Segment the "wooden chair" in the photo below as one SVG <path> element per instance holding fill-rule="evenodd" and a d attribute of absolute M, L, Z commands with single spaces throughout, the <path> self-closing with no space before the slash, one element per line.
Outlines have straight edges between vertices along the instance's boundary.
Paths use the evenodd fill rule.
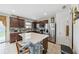
<path fill-rule="evenodd" d="M 21 43 L 20 45 L 16 39 L 16 44 L 17 54 L 20 54 L 20 48 L 22 47 Z M 29 48 L 24 48 L 23 51 L 24 53 L 22 54 L 29 53 L 30 52 Z"/>

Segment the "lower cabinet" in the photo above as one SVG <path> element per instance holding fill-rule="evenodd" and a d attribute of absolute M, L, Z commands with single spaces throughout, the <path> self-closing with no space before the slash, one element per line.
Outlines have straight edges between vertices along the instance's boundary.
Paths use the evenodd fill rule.
<path fill-rule="evenodd" d="M 17 39 L 19 41 L 23 39 L 21 38 L 23 37 L 19 36 L 19 33 L 10 33 L 10 43 L 12 43 L 16 41 Z"/>
<path fill-rule="evenodd" d="M 46 54 L 47 53 L 48 45 L 48 38 L 45 38 L 43 41 L 43 49 L 44 47 L 43 53 Z"/>

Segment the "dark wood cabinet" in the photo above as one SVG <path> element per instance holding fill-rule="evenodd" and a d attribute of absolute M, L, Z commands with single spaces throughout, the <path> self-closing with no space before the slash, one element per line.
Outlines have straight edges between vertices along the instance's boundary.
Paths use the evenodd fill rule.
<path fill-rule="evenodd" d="M 21 18 L 21 19 L 18 17 L 10 17 L 10 28 L 13 28 L 11 30 L 14 32 L 10 33 L 10 43 L 12 43 L 16 41 L 17 39 L 19 41 L 23 39 L 19 36 L 20 31 L 19 33 L 18 30 L 18 29 L 23 28 L 25 28 L 25 23 L 24 19 Z M 15 34 L 15 30 L 17 28 L 16 32 Z"/>
<path fill-rule="evenodd" d="M 45 20 L 41 21 L 36 21 L 32 22 L 33 29 L 34 27 L 36 29 L 37 24 L 42 25 L 44 25 L 48 23 L 48 20 Z"/>
<path fill-rule="evenodd" d="M 19 26 L 20 28 L 24 28 L 25 27 L 25 23 L 23 19 L 19 19 Z"/>
<path fill-rule="evenodd" d="M 43 52 L 44 54 L 47 53 L 48 45 L 48 38 L 45 38 L 43 41 L 43 48 L 44 48 Z"/>
<path fill-rule="evenodd" d="M 22 19 L 10 17 L 10 27 L 20 28 L 24 28 L 25 26 L 25 24 L 24 19 Z"/>
<path fill-rule="evenodd" d="M 10 33 L 10 43 L 12 43 L 16 41 L 17 39 L 19 41 L 23 39 L 21 38 L 23 37 L 19 36 L 19 33 Z"/>
<path fill-rule="evenodd" d="M 33 23 L 39 24 L 43 23 L 44 24 L 48 23 L 48 20 L 44 20 L 40 21 L 34 21 Z"/>
<path fill-rule="evenodd" d="M 40 20 L 42 21 L 38 20 L 40 21 L 34 21 L 32 22 L 32 26 L 33 32 L 37 32 L 43 34 L 44 32 L 44 35 L 46 30 L 48 34 L 48 29 L 44 29 L 46 28 L 46 23 L 48 26 L 48 20 Z"/>
<path fill-rule="evenodd" d="M 10 21 L 10 27 L 19 27 L 19 20 L 16 18 L 11 18 Z"/>

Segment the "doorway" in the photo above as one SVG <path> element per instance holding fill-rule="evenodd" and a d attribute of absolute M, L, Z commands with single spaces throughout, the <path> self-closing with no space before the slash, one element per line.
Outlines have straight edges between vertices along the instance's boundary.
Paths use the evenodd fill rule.
<path fill-rule="evenodd" d="M 5 42 L 6 38 L 6 16 L 0 16 L 0 43 L 1 43 Z"/>

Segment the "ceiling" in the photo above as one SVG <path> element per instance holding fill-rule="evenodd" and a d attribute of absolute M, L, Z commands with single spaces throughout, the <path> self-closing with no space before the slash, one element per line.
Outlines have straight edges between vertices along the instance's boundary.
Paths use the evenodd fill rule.
<path fill-rule="evenodd" d="M 62 9 L 63 4 L 0 4 L 0 12 L 9 13 L 7 14 L 12 14 L 25 17 L 33 19 L 39 19 L 53 16 L 54 14 Z"/>

